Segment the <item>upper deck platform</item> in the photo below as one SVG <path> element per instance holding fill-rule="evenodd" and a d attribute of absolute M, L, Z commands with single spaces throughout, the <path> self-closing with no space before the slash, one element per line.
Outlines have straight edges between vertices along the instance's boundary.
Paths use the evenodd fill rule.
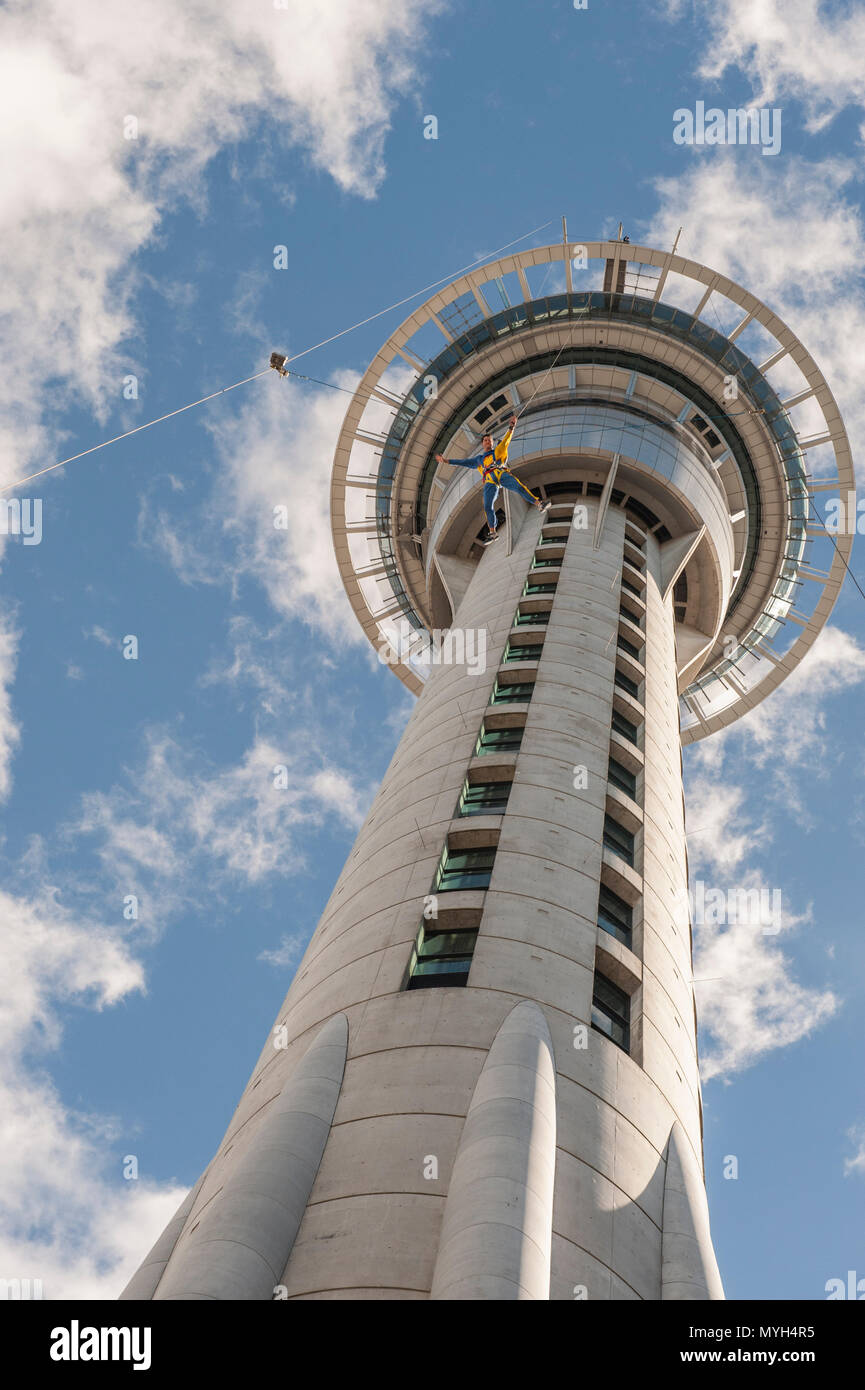
<path fill-rule="evenodd" d="M 726 725 L 756 704 L 790 672 L 815 640 L 840 590 L 853 537 L 829 538 L 819 524 L 815 493 L 845 494 L 855 486 L 847 438 L 831 391 L 801 342 L 763 303 L 724 276 L 685 258 L 621 242 L 567 243 L 523 252 L 480 267 L 441 290 L 406 319 L 375 357 L 349 406 L 336 452 L 331 495 L 335 549 L 348 595 L 370 641 L 400 646 L 401 634 L 443 625 L 432 560 L 437 549 L 476 559 L 468 507 L 460 509 L 471 474 L 435 464 L 435 453 L 458 457 L 479 451 L 482 432 L 502 428 L 511 411 L 522 411 L 510 459 L 529 486 L 552 494 L 568 479 L 596 489 L 615 462 L 617 487 L 658 532 L 681 535 L 704 515 L 695 493 L 718 492 L 732 537 L 734 578 L 714 644 L 682 693 L 681 725 L 686 742 Z M 684 624 L 702 626 L 699 573 L 676 617 Z M 412 690 L 422 689 L 423 665 L 409 657 L 392 667 Z M 692 459 L 691 485 L 670 460 Z"/>

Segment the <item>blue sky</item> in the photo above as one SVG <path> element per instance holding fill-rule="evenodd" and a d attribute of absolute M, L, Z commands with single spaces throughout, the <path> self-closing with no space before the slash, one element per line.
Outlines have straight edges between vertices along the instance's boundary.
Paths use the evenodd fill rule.
<path fill-rule="evenodd" d="M 386 0 L 254 8 L 235 0 L 185 6 L 41 2 L 0 16 L 0 98 L 7 184 L 0 206 L 9 273 L 0 291 L 5 370 L 0 385 L 0 472 L 7 483 L 263 368 L 273 347 L 294 354 L 552 219 L 527 245 L 558 239 L 564 213 L 572 240 L 614 234 L 620 218 L 633 239 L 679 249 L 731 275 L 774 307 L 806 343 L 838 396 L 856 456 L 865 419 L 862 178 L 864 9 L 736 0 L 725 6 L 542 2 L 388 6 Z M 327 478 L 347 395 L 267 377 L 22 488 L 44 505 L 41 544 L 3 539 L 0 623 L 0 790 L 6 799 L 2 851 L 0 1276 L 43 1278 L 46 1297 L 114 1297 L 215 1149 L 409 712 L 412 699 L 366 647 L 342 593 L 329 542 Z M 686 753 L 692 876 L 726 887 L 764 885 L 783 890 L 782 931 L 697 930 L 707 1176 L 716 1250 L 729 1297 L 821 1298 L 827 1279 L 865 1270 L 865 1122 L 861 1030 L 865 973 L 860 878 L 865 842 L 863 763 L 865 602 L 849 583 L 820 642 L 796 676 L 734 731 Z M 765 105 L 782 110 L 782 149 L 677 146 L 672 112 L 705 105 Z M 396 311 L 304 358 L 302 371 L 348 389 L 405 311 Z M 273 532 L 272 506 L 291 503 L 289 530 Z M 288 789 L 274 792 L 269 773 L 277 762 L 288 767 Z M 123 1157 L 137 1156 L 138 1180 L 123 1180 Z M 138 660 L 122 657 L 125 636 L 138 637 Z M 725 1156 L 738 1157 L 739 1178 L 723 1179 Z M 438 117 L 438 139 L 422 138 L 428 114 Z M 288 268 L 273 269 L 276 245 L 288 247 Z M 128 375 L 138 377 L 138 399 L 123 399 Z M 129 894 L 140 900 L 137 919 L 122 915 Z M 122 137 L 127 116 L 137 117 L 138 139 Z"/>

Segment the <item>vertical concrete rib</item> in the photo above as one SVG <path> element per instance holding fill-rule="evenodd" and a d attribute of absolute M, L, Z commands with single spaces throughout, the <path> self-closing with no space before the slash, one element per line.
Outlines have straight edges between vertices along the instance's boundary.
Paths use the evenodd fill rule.
<path fill-rule="evenodd" d="M 527 1001 L 516 1006 L 498 1030 L 474 1091 L 453 1168 L 430 1298 L 438 1300 L 513 1300 L 549 1298 L 556 1135 L 555 1067 L 548 1025 L 538 1005 Z"/>
<path fill-rule="evenodd" d="M 152 1300 L 166 1266 L 193 1206 L 204 1178 L 203 1174 L 183 1201 L 174 1215 L 119 1297 L 120 1301 L 143 1301 Z"/>
<path fill-rule="evenodd" d="M 702 1175 L 678 1122 L 672 1128 L 668 1143 L 664 1197 L 663 1232 L 662 1300 L 723 1300 L 724 1295 L 710 1234 L 707 1201 Z"/>
<path fill-rule="evenodd" d="M 292 1247 L 324 1152 L 343 1076 L 348 1037 L 347 1019 L 338 1013 L 319 1032 L 276 1099 L 267 1110 L 230 1177 L 176 1247 L 153 1297 L 157 1300 L 271 1300 Z"/>

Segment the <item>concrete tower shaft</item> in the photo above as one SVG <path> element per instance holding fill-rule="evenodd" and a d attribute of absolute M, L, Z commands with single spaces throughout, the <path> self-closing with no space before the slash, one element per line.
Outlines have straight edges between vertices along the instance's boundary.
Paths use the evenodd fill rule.
<path fill-rule="evenodd" d="M 724 1297 L 709 1234 L 705 1193 L 681 769 L 681 736 L 699 738 L 750 708 L 798 661 L 832 606 L 847 542 L 820 566 L 808 552 L 808 449 L 832 448 L 843 490 L 850 458 L 828 387 L 816 378 L 801 399 L 824 410 L 825 431 L 801 439 L 780 396 L 739 345 L 752 325 L 777 330 L 776 364 L 791 353 L 806 380 L 817 370 L 791 334 L 754 299 L 702 267 L 693 267 L 701 299 L 694 312 L 669 307 L 661 293 L 692 264 L 644 248 L 590 243 L 609 290 L 574 291 L 571 246 L 524 253 L 458 282 L 413 315 L 375 359 L 348 411 L 333 475 L 335 544 L 350 597 L 371 641 L 420 697 L 215 1158 L 124 1294 L 124 1298 L 219 1299 L 703 1299 Z M 504 534 L 484 550 L 477 476 L 434 461 L 471 452 L 516 409 L 522 413 L 510 457 L 521 478 L 553 503 L 543 516 L 506 493 Z M 699 317 L 716 286 L 747 301 L 726 337 Z M 534 299 L 529 278 L 560 260 L 568 291 Z M 629 295 L 626 257 L 653 280 Z M 445 346 L 419 355 L 432 322 Z"/>

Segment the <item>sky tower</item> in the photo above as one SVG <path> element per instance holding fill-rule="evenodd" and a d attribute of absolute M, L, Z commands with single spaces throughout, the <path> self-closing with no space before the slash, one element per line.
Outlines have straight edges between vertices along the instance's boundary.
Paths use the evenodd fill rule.
<path fill-rule="evenodd" d="M 777 687 L 815 641 L 839 592 L 852 537 L 830 538 L 818 520 L 820 490 L 845 499 L 854 486 L 848 442 L 832 393 L 803 345 L 759 299 L 718 273 L 676 254 L 616 241 L 538 247 L 477 268 L 436 293 L 398 328 L 369 366 L 349 407 L 336 450 L 332 484 L 333 539 L 346 590 L 366 635 L 418 701 L 217 1153 L 122 1295 L 125 1299 L 723 1299 L 710 1233 L 704 1179 L 680 747 L 733 723 Z M 520 415 L 509 459 L 522 481 L 553 504 L 545 514 L 504 493 L 502 535 L 486 548 L 478 475 L 434 460 L 478 453 L 483 433 L 502 434 L 511 413 Z"/>

